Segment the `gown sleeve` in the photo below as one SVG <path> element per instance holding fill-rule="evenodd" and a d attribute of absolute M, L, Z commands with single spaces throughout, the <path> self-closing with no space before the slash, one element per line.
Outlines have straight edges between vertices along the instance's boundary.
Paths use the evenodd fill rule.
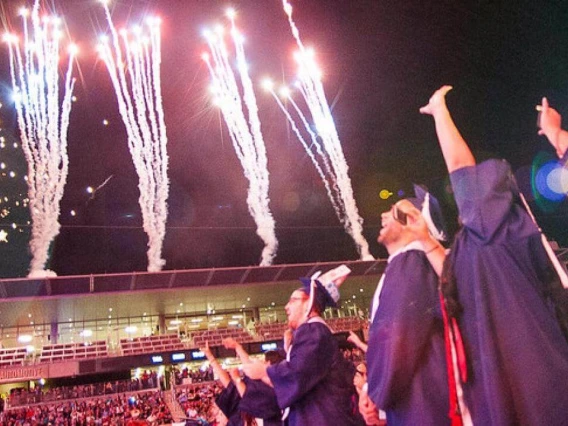
<path fill-rule="evenodd" d="M 240 420 L 239 403 L 241 399 L 240 395 L 239 395 L 235 385 L 231 381 L 227 388 L 223 389 L 223 390 L 217 397 L 215 402 L 219 408 L 223 413 L 229 420 L 229 425 L 236 425 L 242 423 Z"/>
<path fill-rule="evenodd" d="M 267 419 L 280 416 L 281 412 L 276 399 L 274 389 L 260 380 L 252 380 L 248 378 L 245 378 L 246 389 L 241 399 L 239 406 L 240 410 L 249 414 L 257 418 Z"/>
<path fill-rule="evenodd" d="M 326 326 L 320 323 L 308 323 L 300 326 L 295 333 L 289 361 L 283 361 L 276 365 L 268 367 L 267 372 L 273 384 L 280 409 L 289 407 L 299 400 L 325 378 L 328 373 L 333 361 L 333 338 L 329 338 L 330 333 Z"/>

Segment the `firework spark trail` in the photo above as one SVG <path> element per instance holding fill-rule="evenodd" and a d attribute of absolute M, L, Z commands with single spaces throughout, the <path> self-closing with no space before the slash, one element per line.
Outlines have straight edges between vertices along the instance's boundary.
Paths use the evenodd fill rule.
<path fill-rule="evenodd" d="M 344 215 L 340 204 L 337 200 L 332 190 L 332 186 L 335 179 L 331 177 L 332 181 L 331 183 L 314 154 L 302 135 L 296 123 L 284 105 L 274 91 L 270 88 L 268 89 L 287 119 L 294 133 L 306 151 L 324 184 L 328 197 L 339 220 L 342 220 Z M 310 129 L 307 121 L 299 109 L 297 111 L 312 141 L 312 145 L 316 147 L 316 150 L 320 156 L 324 158 L 324 166 L 329 164 L 326 160 L 325 154 L 321 151 L 321 147 L 317 141 L 317 137 L 314 132 Z M 332 173 L 329 169 L 327 172 Z M 291 97 L 287 98 L 291 101 Z"/>
<path fill-rule="evenodd" d="M 9 49 L 11 80 L 14 92 L 17 120 L 21 136 L 22 146 L 28 165 L 27 181 L 29 202 L 32 224 L 30 251 L 32 255 L 29 277 L 44 277 L 56 274 L 45 269 L 48 260 L 50 244 L 59 233 L 60 225 L 58 221 L 61 201 L 68 173 L 67 136 L 74 84 L 76 80 L 72 76 L 76 50 L 73 46 L 69 51 L 69 57 L 64 86 L 64 95 L 60 106 L 59 87 L 59 60 L 61 32 L 59 28 L 60 20 L 54 17 L 47 17 L 40 20 L 39 0 L 35 0 L 31 13 L 26 9 L 22 9 L 21 13 L 23 20 L 23 47 L 19 44 L 17 37 L 9 34 L 5 36 Z M 32 22 L 29 28 L 28 16 Z"/>
<path fill-rule="evenodd" d="M 226 122 L 235 151 L 242 165 L 245 176 L 249 181 L 249 187 L 247 201 L 249 211 L 257 226 L 257 234 L 265 244 L 261 256 L 260 266 L 271 265 L 277 251 L 278 243 L 275 233 L 275 222 L 269 207 L 269 177 L 265 144 L 262 135 L 256 100 L 251 79 L 248 73 L 242 38 L 236 28 L 233 15 L 231 13 L 231 33 L 236 53 L 238 71 L 243 91 L 242 99 L 239 89 L 239 85 L 229 62 L 229 55 L 222 35 L 219 31 L 216 35 L 208 34 L 207 39 L 211 55 L 211 60 L 208 55 L 204 58 L 209 69 L 219 102 L 219 106 Z M 243 106 L 247 108 L 248 118 L 246 118 Z"/>
<path fill-rule="evenodd" d="M 313 59 L 313 54 L 305 48 L 301 40 L 299 32 L 292 18 L 292 5 L 286 0 L 282 0 L 284 10 L 287 15 L 291 30 L 299 48 L 297 58 L 299 65 L 299 87 L 309 109 L 333 168 L 337 187 L 345 212 L 342 222 L 346 230 L 353 238 L 362 259 L 372 259 L 367 242 L 363 236 L 362 219 L 359 214 L 354 198 L 351 182 L 348 173 L 348 168 L 330 109 L 325 96 L 319 70 Z"/>
<path fill-rule="evenodd" d="M 312 130 L 305 116 L 297 104 L 289 94 L 288 95 L 287 99 L 294 108 L 297 114 L 300 118 L 306 130 L 310 136 L 312 141 L 312 145 L 315 146 L 317 152 L 324 164 L 324 168 L 331 178 L 331 185 L 335 192 L 335 197 L 333 192 L 331 192 L 331 188 L 328 188 L 329 182 L 326 186 L 331 194 L 330 199 L 338 216 L 339 220 L 343 222 L 345 216 L 343 207 L 343 203 L 342 203 L 338 193 L 337 184 L 337 179 L 330 164 L 329 158 L 325 150 L 322 149 L 321 145 L 317 140 L 317 135 Z M 339 200 L 335 198 L 339 197 Z"/>
<path fill-rule="evenodd" d="M 143 35 L 141 27 L 134 30 L 134 41 L 129 37 L 129 33 L 125 30 L 118 32 L 114 26 L 107 3 L 103 2 L 105 13 L 112 37 L 112 48 L 104 38 L 99 47 L 99 53 L 106 66 L 116 94 L 120 113 L 126 128 L 129 148 L 139 179 L 140 203 L 143 220 L 143 226 L 148 238 L 148 272 L 160 271 L 166 262 L 162 257 L 162 249 L 168 212 L 167 203 L 169 188 L 169 180 L 167 175 L 168 161 L 166 128 L 162 101 L 160 69 L 161 61 L 160 22 L 158 18 L 152 18 L 148 21 L 149 37 Z"/>

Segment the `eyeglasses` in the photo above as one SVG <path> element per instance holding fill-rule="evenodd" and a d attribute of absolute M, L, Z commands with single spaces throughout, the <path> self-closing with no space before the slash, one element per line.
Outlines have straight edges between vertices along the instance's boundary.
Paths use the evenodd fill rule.
<path fill-rule="evenodd" d="M 296 296 L 292 296 L 291 298 L 290 296 L 288 303 L 291 303 L 297 301 L 304 301 L 309 299 L 305 297 Z"/>
<path fill-rule="evenodd" d="M 365 371 L 356 370 L 355 373 L 356 374 L 360 374 L 362 376 L 367 374 L 367 372 Z"/>
<path fill-rule="evenodd" d="M 407 214 L 400 210 L 398 206 L 396 205 L 397 204 L 393 205 L 391 209 L 393 217 L 393 219 L 402 224 L 402 225 L 406 225 L 407 223 Z"/>

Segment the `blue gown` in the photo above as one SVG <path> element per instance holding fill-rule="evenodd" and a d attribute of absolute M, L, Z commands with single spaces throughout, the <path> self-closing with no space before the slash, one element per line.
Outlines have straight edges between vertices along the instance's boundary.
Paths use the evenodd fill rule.
<path fill-rule="evenodd" d="M 386 413 L 388 425 L 427 425 L 438 426 L 449 425 L 449 402 L 443 324 L 439 307 L 438 278 L 422 250 L 408 250 L 391 258 L 385 272 L 379 305 L 370 328 L 367 357 L 368 381 L 368 393 L 373 402 Z"/>
<path fill-rule="evenodd" d="M 219 408 L 227 418 L 228 420 L 227 426 L 242 426 L 244 423 L 239 410 L 239 405 L 241 398 L 236 387 L 233 382 L 230 382 L 228 386 L 224 389 L 221 392 L 216 398 L 216 403 Z"/>
<path fill-rule="evenodd" d="M 246 390 L 241 398 L 236 387 L 232 381 L 217 397 L 215 402 L 228 419 L 228 426 L 240 426 L 244 424 L 241 412 L 246 413 L 256 418 L 262 418 L 264 426 L 280 426 L 283 424 L 281 419 L 282 413 L 277 403 L 274 391 L 271 387 L 259 380 L 253 380 L 246 377 L 244 379 Z"/>
<path fill-rule="evenodd" d="M 254 380 L 244 377 L 246 388 L 245 392 L 242 397 L 239 406 L 240 410 L 247 413 L 256 418 L 262 418 L 264 426 L 281 426 L 283 423 L 281 419 L 282 414 L 277 402 L 275 393 L 273 388 L 259 380 Z"/>
<path fill-rule="evenodd" d="M 268 367 L 267 372 L 273 384 L 279 406 L 283 409 L 290 406 L 290 411 L 288 419 L 290 426 L 345 426 L 362 424 L 352 412 L 351 407 L 351 397 L 353 390 L 353 375 L 349 373 L 351 370 L 340 352 L 336 341 L 328 327 L 324 324 L 317 322 L 300 324 L 294 335 L 289 361 L 283 361 L 278 364 Z"/>
<path fill-rule="evenodd" d="M 509 166 L 505 161 L 490 160 L 479 165 L 460 169 L 453 172 L 450 176 L 463 227 L 457 236 L 451 253 L 453 273 L 456 277 L 458 299 L 464 310 L 459 320 L 468 360 L 469 380 L 463 386 L 465 399 L 475 425 L 568 425 L 568 345 L 562 334 L 554 313 L 554 308 L 547 296 L 549 289 L 550 264 L 540 240 L 540 234 L 528 215 L 514 200 L 516 188 Z"/>

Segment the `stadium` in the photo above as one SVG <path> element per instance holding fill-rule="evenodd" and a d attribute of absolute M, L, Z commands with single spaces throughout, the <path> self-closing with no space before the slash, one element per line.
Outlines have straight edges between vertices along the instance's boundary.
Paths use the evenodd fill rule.
<path fill-rule="evenodd" d="M 234 364 L 235 353 L 222 347 L 222 338 L 232 337 L 240 341 L 250 354 L 258 355 L 268 350 L 282 347 L 282 336 L 288 324 L 283 309 L 291 292 L 300 285 L 296 277 L 309 276 L 319 270 L 329 270 L 340 264 L 328 263 L 282 265 L 265 267 L 227 268 L 160 272 L 60 277 L 40 280 L 20 279 L 1 279 L 0 286 L 3 297 L 0 306 L 2 320 L 2 349 L 0 377 L 3 395 L 8 396 L 12 389 L 48 388 L 54 384 L 107 383 L 110 377 L 126 380 L 137 378 L 145 371 L 160 372 L 160 377 L 173 366 L 198 371 L 206 362 L 200 348 L 208 341 L 216 356 Z M 372 292 L 385 265 L 385 261 L 345 262 L 352 271 L 351 277 L 342 290 L 343 303 L 341 309 L 326 311 L 326 318 L 339 340 L 349 346 L 345 340 L 348 330 L 363 333 Z M 18 407 L 21 400 L 16 397 L 7 400 L 11 408 Z"/>
<path fill-rule="evenodd" d="M 551 147 L 561 150 L 539 132 L 544 95 L 559 112 L 566 103 L 566 55 L 550 47 L 550 40 L 566 40 L 564 10 L 560 5 L 505 5 L 497 12 L 490 6 L 411 1 L 392 4 L 371 0 L 344 2 L 330 0 L 237 2 L 229 10 L 225 1 L 129 0 L 34 0 L 25 5 L 0 1 L 5 34 L 0 69 L 0 417 L 2 424 L 219 424 L 214 400 L 221 392 L 219 376 L 205 353 L 208 347 L 227 372 L 242 364 L 225 340 L 232 339 L 258 361 L 268 352 L 283 350 L 288 321 L 285 309 L 302 278 L 346 264 L 352 272 L 341 288 L 341 304 L 322 313 L 345 358 L 356 367 L 365 356 L 347 337 L 353 332 L 366 342 L 375 292 L 388 265 L 390 252 L 376 241 L 383 224 L 380 215 L 414 194 L 415 184 L 425 184 L 439 200 L 451 235 L 458 229 L 458 207 L 431 121 L 418 111 L 441 83 L 455 86 L 447 101 L 477 159 L 504 158 L 510 163 L 520 189 L 561 264 L 568 264 L 568 174 Z"/>

